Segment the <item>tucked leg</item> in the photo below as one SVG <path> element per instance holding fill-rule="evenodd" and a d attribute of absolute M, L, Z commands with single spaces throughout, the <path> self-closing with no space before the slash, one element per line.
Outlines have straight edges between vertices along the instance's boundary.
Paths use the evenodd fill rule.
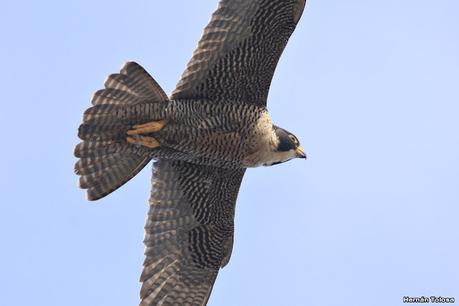
<path fill-rule="evenodd" d="M 128 137 L 126 138 L 127 142 L 134 144 L 141 145 L 152 149 L 156 148 L 160 146 L 160 144 L 155 138 L 146 136 L 139 136 L 135 138 L 133 137 Z"/>
<path fill-rule="evenodd" d="M 132 129 L 127 132 L 128 135 L 147 134 L 157 132 L 161 130 L 166 124 L 166 120 L 161 120 L 157 121 L 152 121 L 144 124 L 134 125 Z"/>
<path fill-rule="evenodd" d="M 134 137 L 127 137 L 126 140 L 130 143 L 144 146 L 153 149 L 159 147 L 160 143 L 154 138 L 149 136 L 144 136 L 144 135 L 160 131 L 166 124 L 166 120 L 161 120 L 157 121 L 153 121 L 138 125 L 134 125 L 133 128 L 127 131 L 127 135 Z"/>

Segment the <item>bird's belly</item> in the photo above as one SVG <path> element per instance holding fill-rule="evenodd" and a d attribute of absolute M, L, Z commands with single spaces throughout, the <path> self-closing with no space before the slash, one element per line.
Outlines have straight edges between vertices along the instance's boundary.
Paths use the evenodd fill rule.
<path fill-rule="evenodd" d="M 175 131 L 175 136 L 182 136 L 178 139 L 174 137 L 173 141 L 163 141 L 163 151 L 165 147 L 171 152 L 166 156 L 173 159 L 177 159 L 203 165 L 230 168 L 239 168 L 243 167 L 242 160 L 245 154 L 244 147 L 240 134 L 236 132 L 210 131 L 195 130 L 187 128 L 183 133 Z"/>
<path fill-rule="evenodd" d="M 233 104 L 221 105 L 209 102 L 183 101 L 174 101 L 173 117 L 159 135 L 159 141 L 163 147 L 174 151 L 173 158 L 185 160 L 197 163 L 215 166 L 237 168 L 257 165 L 243 162 L 248 156 L 265 147 L 259 145 L 265 134 L 262 128 L 266 126 L 271 130 L 272 124 L 265 109 L 248 105 L 237 105 Z"/>

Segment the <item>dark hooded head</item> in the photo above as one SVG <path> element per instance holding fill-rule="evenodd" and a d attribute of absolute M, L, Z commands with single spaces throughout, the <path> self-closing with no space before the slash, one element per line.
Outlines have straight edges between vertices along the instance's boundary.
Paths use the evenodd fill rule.
<path fill-rule="evenodd" d="M 277 126 L 273 126 L 274 131 L 278 139 L 277 148 L 274 149 L 274 153 L 278 156 L 276 161 L 274 159 L 272 163 L 264 164 L 267 165 L 273 165 L 281 163 L 290 160 L 294 158 L 306 158 L 306 155 L 304 151 L 301 147 L 299 141 L 296 136 L 289 132 Z"/>

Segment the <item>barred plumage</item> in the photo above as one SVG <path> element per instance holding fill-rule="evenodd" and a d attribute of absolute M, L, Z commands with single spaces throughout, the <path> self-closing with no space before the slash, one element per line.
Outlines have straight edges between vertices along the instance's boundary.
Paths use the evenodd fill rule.
<path fill-rule="evenodd" d="M 86 110 L 83 117 L 83 123 L 79 126 L 78 136 L 84 141 L 75 147 L 74 155 L 80 159 L 75 166 L 76 173 L 81 175 L 79 182 L 81 188 L 87 189 L 88 200 L 96 200 L 114 191 L 138 173 L 152 158 L 150 153 L 145 147 L 133 146 L 126 141 L 125 135 L 130 126 L 135 123 L 148 121 L 163 115 L 163 110 L 168 99 L 164 92 L 142 67 L 133 62 L 129 62 L 124 65 L 119 74 L 109 76 L 105 84 L 106 88 L 95 93 L 92 102 L 94 106 Z"/>
<path fill-rule="evenodd" d="M 238 191 L 245 169 L 239 169 L 235 170 L 196 165 L 185 162 L 161 160 L 154 164 L 154 170 L 148 218 L 145 228 L 146 259 L 144 263 L 144 270 L 141 277 L 143 284 L 141 292 L 142 301 L 141 305 L 160 305 L 161 300 L 167 305 L 203 305 L 207 300 L 217 273 L 224 259 L 231 251 L 233 229 L 234 207 Z"/>
<path fill-rule="evenodd" d="M 74 169 L 80 176 L 80 187 L 87 189 L 88 199 L 94 200 L 107 195 L 138 173 L 151 159 L 155 159 L 148 217 L 145 227 L 145 260 L 141 280 L 141 306 L 164 305 L 181 305 L 202 306 L 207 303 L 219 269 L 227 264 L 232 254 L 235 204 L 238 192 L 246 168 L 280 163 L 296 157 L 306 157 L 296 137 L 273 124 L 266 107 L 268 93 L 273 74 L 280 56 L 304 9 L 306 0 L 221 0 L 170 100 L 148 73 L 136 63 L 129 62 L 117 73 L 110 75 L 105 82 L 105 88 L 96 92 L 92 100 L 93 106 L 85 111 L 78 135 L 84 141 L 75 147 L 75 156 L 80 158 Z"/>

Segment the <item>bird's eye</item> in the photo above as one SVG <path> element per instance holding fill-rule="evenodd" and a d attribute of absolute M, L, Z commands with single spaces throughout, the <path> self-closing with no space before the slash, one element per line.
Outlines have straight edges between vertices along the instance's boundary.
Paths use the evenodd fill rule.
<path fill-rule="evenodd" d="M 290 140 L 296 145 L 300 144 L 299 143 L 296 137 L 292 135 L 289 135 Z"/>

